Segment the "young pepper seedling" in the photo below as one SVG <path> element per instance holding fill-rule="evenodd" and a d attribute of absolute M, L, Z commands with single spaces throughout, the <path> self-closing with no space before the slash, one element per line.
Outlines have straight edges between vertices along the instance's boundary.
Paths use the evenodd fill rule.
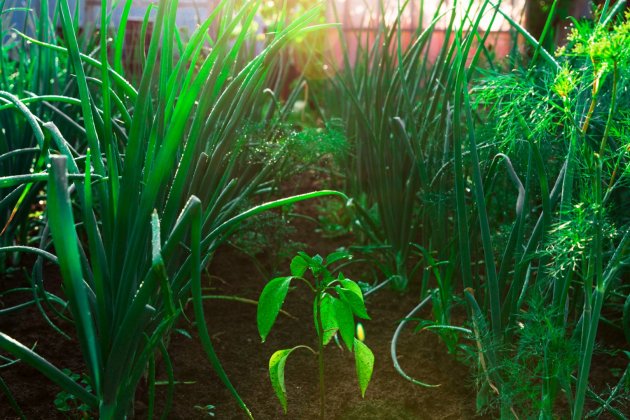
<path fill-rule="evenodd" d="M 290 263 L 291 276 L 275 278 L 268 282 L 260 296 L 257 313 L 257 324 L 262 341 L 265 341 L 275 321 L 288 293 L 291 282 L 296 281 L 305 283 L 314 294 L 313 314 L 318 341 L 317 352 L 307 345 L 301 345 L 288 349 L 278 350 L 271 357 L 269 363 L 269 372 L 272 386 L 286 414 L 287 411 L 287 401 L 284 372 L 287 359 L 292 352 L 300 348 L 308 349 L 318 357 L 320 404 L 320 417 L 325 418 L 325 399 L 324 364 L 323 349 L 338 332 L 344 344 L 355 356 L 356 371 L 362 396 L 364 396 L 373 371 L 374 355 L 367 345 L 363 342 L 364 336 L 363 327 L 358 328 L 360 336 L 355 338 L 355 317 L 369 319 L 361 290 L 357 283 L 340 274 L 335 278 L 329 268 L 334 263 L 351 257 L 347 252 L 339 251 L 328 255 L 324 260 L 319 254 L 312 257 L 301 251 Z M 305 276 L 309 270 L 314 280 L 308 280 Z"/>

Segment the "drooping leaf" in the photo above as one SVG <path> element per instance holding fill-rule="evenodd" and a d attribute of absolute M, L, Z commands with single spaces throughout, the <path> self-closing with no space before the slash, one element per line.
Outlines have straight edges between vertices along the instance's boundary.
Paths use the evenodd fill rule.
<path fill-rule="evenodd" d="M 34 351 L 4 333 L 0 332 L 0 349 L 7 352 L 20 359 L 27 364 L 36 368 L 45 376 L 54 382 L 69 394 L 75 396 L 82 401 L 94 408 L 98 407 L 98 399 L 88 390 L 80 385 L 67 374 Z"/>
<path fill-rule="evenodd" d="M 302 256 L 298 255 L 292 259 L 290 266 L 292 276 L 298 277 L 302 277 L 308 268 L 308 263 Z"/>
<path fill-rule="evenodd" d="M 291 349 L 288 349 L 276 351 L 271 357 L 269 361 L 269 373 L 272 386 L 282 406 L 285 413 L 287 412 L 287 402 L 286 389 L 284 377 L 285 366 L 288 357 L 295 348 Z"/>
<path fill-rule="evenodd" d="M 354 335 L 355 330 L 354 317 L 350 306 L 342 300 L 333 298 L 333 305 L 335 313 L 335 317 L 343 340 L 349 350 L 352 351 L 353 347 Z"/>
<path fill-rule="evenodd" d="M 276 319 L 288 292 L 288 290 L 292 277 L 280 277 L 272 280 L 266 285 L 261 294 L 259 300 L 257 312 L 257 322 L 259 333 L 263 342 L 264 342 Z"/>
<path fill-rule="evenodd" d="M 364 397 L 373 372 L 374 360 L 374 355 L 367 345 L 355 338 L 354 343 L 354 350 L 358 382 L 361 390 L 362 397 Z"/>
<path fill-rule="evenodd" d="M 366 309 L 361 289 L 354 281 L 347 279 L 340 279 L 341 287 L 338 286 L 336 289 L 342 300 L 349 304 L 354 314 L 360 318 L 365 319 L 370 319 Z"/>
<path fill-rule="evenodd" d="M 339 328 L 335 313 L 335 311 L 333 303 L 335 299 L 330 295 L 326 294 L 322 299 L 320 306 L 322 324 L 323 332 L 323 341 L 324 345 L 327 345 L 337 332 Z M 317 322 L 315 322 L 316 328 L 317 326 Z"/>

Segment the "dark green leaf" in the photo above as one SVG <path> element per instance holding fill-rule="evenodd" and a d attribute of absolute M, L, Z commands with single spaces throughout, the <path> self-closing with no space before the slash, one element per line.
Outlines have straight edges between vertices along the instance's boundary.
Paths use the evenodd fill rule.
<path fill-rule="evenodd" d="M 62 371 L 38 354 L 4 333 L 0 332 L 0 349 L 7 352 L 20 359 L 27 364 L 36 368 L 45 376 L 50 379 L 68 393 L 75 396 L 95 408 L 98 406 L 98 399 L 90 392 L 80 385 L 67 374 Z"/>
<path fill-rule="evenodd" d="M 67 181 L 66 156 L 55 156 L 51 158 L 49 177 L 48 206 L 47 208 L 49 223 L 58 260 L 65 290 L 76 325 L 80 345 L 90 373 L 96 382 L 100 381 L 101 367 L 101 357 L 96 330 L 92 316 L 93 310 L 89 300 L 90 291 L 84 279 L 79 250 L 79 241 L 76 231 Z"/>

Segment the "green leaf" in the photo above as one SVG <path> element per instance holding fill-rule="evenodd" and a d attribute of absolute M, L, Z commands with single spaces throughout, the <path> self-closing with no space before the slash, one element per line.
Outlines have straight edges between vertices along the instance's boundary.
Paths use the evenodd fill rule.
<path fill-rule="evenodd" d="M 323 264 L 323 258 L 318 254 L 312 257 L 311 257 L 304 253 L 299 253 L 299 255 L 303 257 L 308 263 L 310 269 L 314 276 L 318 277 L 325 268 Z"/>
<path fill-rule="evenodd" d="M 333 298 L 333 305 L 335 313 L 335 317 L 343 340 L 350 351 L 353 349 L 354 334 L 355 330 L 354 317 L 350 306 L 342 300 Z"/>
<path fill-rule="evenodd" d="M 285 413 L 287 412 L 287 402 L 286 389 L 284 377 L 284 373 L 286 362 L 288 357 L 295 348 L 291 349 L 288 349 L 276 351 L 271 357 L 269 361 L 269 373 L 272 386 L 282 406 Z"/>
<path fill-rule="evenodd" d="M 334 282 L 335 279 L 327 269 L 323 268 L 323 269 L 316 274 L 316 275 L 321 276 L 321 280 L 323 284 L 327 286 Z"/>
<path fill-rule="evenodd" d="M 190 333 L 184 329 L 180 328 L 175 328 L 174 331 L 187 338 L 192 340 L 193 339 Z"/>
<path fill-rule="evenodd" d="M 342 300 L 349 304 L 356 316 L 363 319 L 370 319 L 366 309 L 361 289 L 354 281 L 347 279 L 340 279 L 341 287 L 337 286 L 336 289 Z"/>
<path fill-rule="evenodd" d="M 90 303 L 90 290 L 83 278 L 83 273 L 79 248 L 79 240 L 76 232 L 67 179 L 67 158 L 63 156 L 53 156 L 50 163 L 48 189 L 48 205 L 47 210 L 50 229 L 58 259 L 64 287 L 75 322 L 80 345 L 84 358 L 88 365 L 89 372 L 97 386 L 97 395 L 100 390 L 102 361 L 99 345 L 99 337 L 96 332 L 93 315 L 94 311 Z"/>
<path fill-rule="evenodd" d="M 298 256 L 294 257 L 291 262 L 290 265 L 291 274 L 296 277 L 302 277 L 306 271 L 308 267 L 308 263 L 303 257 L 298 255 Z"/>
<path fill-rule="evenodd" d="M 320 276 L 324 275 L 324 280 L 327 284 L 330 275 L 323 264 L 323 258 L 318 254 L 312 257 L 305 253 L 301 251 L 297 255 L 304 259 L 312 273 L 318 280 Z"/>
<path fill-rule="evenodd" d="M 362 397 L 364 397 L 373 372 L 374 360 L 374 355 L 367 345 L 357 339 L 354 339 L 355 352 L 355 358 L 357 375 L 361 391 Z"/>
<path fill-rule="evenodd" d="M 345 250 L 341 251 L 336 251 L 327 255 L 325 259 L 326 265 L 327 266 L 336 262 L 343 259 L 347 259 L 351 257 L 351 253 Z"/>
<path fill-rule="evenodd" d="M 0 332 L 0 349 L 7 352 L 20 359 L 27 364 L 39 370 L 45 376 L 61 387 L 61 389 L 85 402 L 94 408 L 98 407 L 99 402 L 96 396 L 80 385 L 67 374 L 49 362 L 40 355 L 4 333 Z"/>
<path fill-rule="evenodd" d="M 322 325 L 323 331 L 323 341 L 324 345 L 327 345 L 337 332 L 339 328 L 335 313 L 334 305 L 333 303 L 335 299 L 330 295 L 326 294 L 322 299 L 320 306 Z M 317 326 L 317 322 L 315 322 L 316 328 Z"/>
<path fill-rule="evenodd" d="M 259 300 L 257 312 L 257 322 L 258 328 L 262 341 L 264 342 L 276 319 L 288 292 L 288 290 L 292 277 L 280 277 L 272 280 L 265 286 Z"/>

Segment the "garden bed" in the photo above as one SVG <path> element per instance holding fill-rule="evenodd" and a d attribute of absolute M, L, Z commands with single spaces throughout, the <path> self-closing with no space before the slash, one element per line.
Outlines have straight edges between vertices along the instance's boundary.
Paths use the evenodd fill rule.
<path fill-rule="evenodd" d="M 447 354 L 446 348 L 435 334 L 428 332 L 413 334 L 413 325 L 409 325 L 401 336 L 398 348 L 399 361 L 410 376 L 440 387 L 425 389 L 405 380 L 393 369 L 390 357 L 390 341 L 397 324 L 417 303 L 417 291 L 413 289 L 404 295 L 384 289 L 370 296 L 366 303 L 372 320 L 365 322 L 366 341 L 376 356 L 373 378 L 362 400 L 356 378 L 353 355 L 331 343 L 326 349 L 327 418 L 352 419 L 380 418 L 395 419 L 451 419 L 476 418 L 473 378 L 467 366 Z M 313 328 L 310 296 L 305 288 L 299 286 L 288 295 L 285 308 L 292 317 L 281 315 L 267 341 L 261 344 L 256 325 L 256 306 L 234 301 L 210 299 L 205 304 L 208 324 L 216 350 L 230 378 L 256 418 L 283 418 L 282 408 L 274 394 L 267 371 L 268 358 L 276 350 L 300 344 L 314 345 L 315 332 Z M 177 382 L 170 419 L 209 418 L 203 408 L 211 404 L 216 419 L 246 418 L 211 368 L 196 337 L 195 328 L 182 318 L 178 326 L 191 333 L 193 339 L 174 333 L 169 346 Z M 76 373 L 83 370 L 77 342 L 63 339 L 46 325 L 37 309 L 33 306 L 0 320 L 0 330 L 29 345 L 37 343 L 36 349 L 60 367 L 67 368 Z M 252 260 L 232 247 L 225 246 L 216 255 L 208 271 L 211 275 L 204 286 L 211 286 L 210 294 L 232 296 L 256 300 L 266 281 L 257 270 Z M 28 418 L 67 418 L 55 409 L 54 401 L 59 389 L 35 370 L 21 363 L 1 372 Z M 307 352 L 297 352 L 287 363 L 286 378 L 288 401 L 288 418 L 300 419 L 317 418 L 319 414 L 317 371 L 317 359 Z M 294 219 L 292 223 L 296 229 L 292 239 L 307 243 L 307 252 L 325 255 L 351 242 L 349 237 L 325 239 L 315 232 L 316 225 L 306 220 Z M 140 390 L 136 407 L 138 418 L 146 418 L 146 388 Z M 0 418 L 15 418 L 4 397 L 0 396 Z M 166 386 L 158 386 L 157 414 L 165 400 Z M 53 267 L 49 267 L 46 281 L 49 286 L 59 281 Z M 313 203 L 298 208 L 298 212 L 314 214 Z M 158 364 L 157 380 L 166 380 L 163 367 Z M 6 286 L 18 286 L 23 280 L 13 277 Z M 69 324 L 61 322 L 61 326 L 70 331 Z M 4 305 L 19 302 L 16 295 L 16 302 L 5 300 Z M 192 307 L 186 312 L 192 318 Z"/>
<path fill-rule="evenodd" d="M 418 281 L 412 281 L 408 292 L 401 294 L 385 288 L 367 297 L 366 304 L 371 320 L 364 322 L 367 343 L 375 354 L 375 369 L 365 397 L 361 398 L 355 371 L 354 355 L 332 343 L 325 349 L 327 398 L 326 417 L 333 419 L 469 419 L 498 417 L 490 414 L 479 415 L 476 410 L 475 372 L 458 356 L 449 355 L 445 345 L 436 334 L 426 331 L 415 333 L 413 322 L 406 326 L 398 341 L 397 351 L 399 363 L 411 377 L 439 387 L 423 388 L 403 379 L 394 369 L 390 355 L 391 338 L 398 324 L 418 303 Z M 289 315 L 281 314 L 266 342 L 261 343 L 256 324 L 256 302 L 267 280 L 257 269 L 256 263 L 271 271 L 278 256 L 263 253 L 256 261 L 229 245 L 224 245 L 216 254 L 206 273 L 204 285 L 206 295 L 242 298 L 250 302 L 214 298 L 205 300 L 206 319 L 216 351 L 230 379 L 256 418 L 316 419 L 319 415 L 317 359 L 307 351 L 296 352 L 286 364 L 288 412 L 285 416 L 271 386 L 267 367 L 269 358 L 274 351 L 302 344 L 314 346 L 315 331 L 312 320 L 312 296 L 301 283 L 290 292 L 283 307 Z M 171 336 L 169 349 L 177 382 L 170 419 L 211 418 L 210 413 L 217 419 L 242 419 L 247 418 L 213 371 L 198 340 L 192 308 L 190 304 L 186 309 L 187 318 L 181 318 L 177 327 L 191 337 L 177 332 Z M 0 330 L 28 345 L 36 345 L 36 350 L 57 366 L 78 373 L 86 371 L 76 340 L 66 340 L 51 329 L 34 305 L 0 319 Z M 53 403 L 60 390 L 36 370 L 21 362 L 1 371 L 27 418 L 66 419 L 68 415 L 58 410 Z M 285 240 L 304 244 L 304 252 L 325 255 L 354 243 L 351 234 L 334 238 L 323 237 L 316 222 L 321 201 L 312 200 L 295 206 L 293 211 L 309 218 L 292 217 L 289 223 L 291 232 Z M 624 371 L 625 358 L 621 352 L 607 353 L 606 348 L 619 349 L 624 347 L 623 334 L 603 324 L 599 331 L 600 345 L 593 362 L 591 382 L 598 390 L 605 390 L 611 380 L 611 370 Z M 285 183 L 284 195 L 325 188 L 330 182 L 310 171 Z M 47 291 L 60 294 L 60 277 L 55 267 L 47 265 L 45 278 Z M 143 381 L 137 395 L 135 407 L 137 418 L 147 418 L 147 387 Z M 26 286 L 26 276 L 12 275 L 3 280 L 3 290 Z M 8 404 L 4 395 L 0 394 L 0 419 L 18 418 Z M 158 385 L 156 399 L 156 413 L 161 414 L 166 398 L 166 385 Z M 4 306 L 9 307 L 27 300 L 28 295 L 11 294 L 1 301 Z M 363 280 L 364 267 L 356 264 L 343 273 L 355 280 Z M 167 381 L 163 362 L 158 362 L 156 380 Z M 66 331 L 73 331 L 70 323 L 54 318 L 56 324 Z M 430 320 L 432 315 L 426 310 L 417 316 Z M 464 314 L 455 314 L 459 324 L 465 324 Z M 288 271 L 288 257 L 278 269 Z M 69 412 L 70 418 L 76 418 L 80 412 Z"/>

